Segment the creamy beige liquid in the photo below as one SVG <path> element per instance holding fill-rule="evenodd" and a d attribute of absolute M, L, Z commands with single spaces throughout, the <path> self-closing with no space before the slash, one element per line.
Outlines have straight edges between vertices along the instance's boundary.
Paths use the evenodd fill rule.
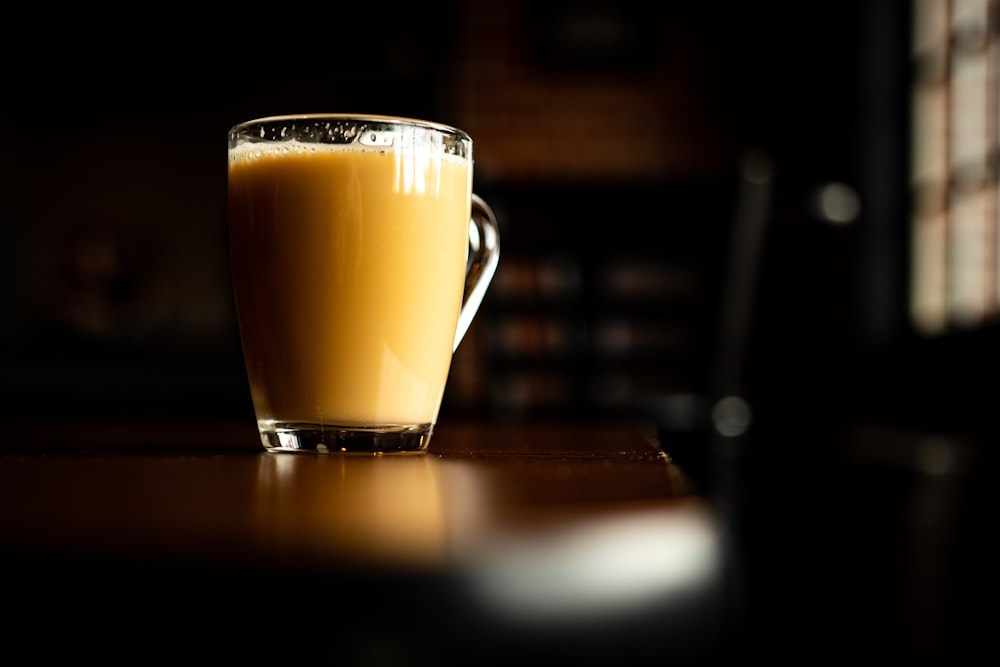
<path fill-rule="evenodd" d="M 233 274 L 246 363 L 258 422 L 300 422 L 339 426 L 363 426 L 435 423 L 450 365 L 464 284 L 471 200 L 471 166 L 468 160 L 435 152 L 401 153 L 343 146 L 309 147 L 293 144 L 280 151 L 248 144 L 229 153 L 229 207 Z"/>

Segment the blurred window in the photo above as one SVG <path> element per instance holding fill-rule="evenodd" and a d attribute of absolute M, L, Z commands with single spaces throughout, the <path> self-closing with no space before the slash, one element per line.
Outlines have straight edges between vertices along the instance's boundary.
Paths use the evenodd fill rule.
<path fill-rule="evenodd" d="M 912 94 L 912 158 L 910 178 L 913 196 L 912 221 L 912 274 L 910 310 L 914 325 L 924 334 L 937 335 L 951 330 L 975 328 L 995 318 L 1000 308 L 1000 232 L 997 179 L 998 131 L 998 75 L 1000 56 L 996 26 L 1000 13 L 1000 0 L 913 0 L 913 54 L 915 75 Z"/>

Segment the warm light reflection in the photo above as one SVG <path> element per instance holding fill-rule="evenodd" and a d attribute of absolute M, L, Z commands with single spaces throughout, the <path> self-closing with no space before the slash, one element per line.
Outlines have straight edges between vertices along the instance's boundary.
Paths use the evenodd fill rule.
<path fill-rule="evenodd" d="M 255 516 L 261 539 L 279 554 L 340 554 L 349 559 L 410 565 L 434 564 L 441 561 L 446 551 L 446 517 L 436 461 L 424 455 L 376 456 L 319 456 L 294 454 L 262 456 L 258 470 Z"/>
<path fill-rule="evenodd" d="M 663 604 L 710 584 L 717 576 L 721 561 L 721 547 L 717 528 L 707 512 L 683 505 L 675 508 L 615 515 L 542 536 L 535 534 L 509 538 L 491 546 L 482 563 L 474 572 L 472 585 L 486 607 L 503 616 L 528 622 L 570 619 L 632 611 L 654 604 Z"/>
<path fill-rule="evenodd" d="M 420 195 L 432 192 L 436 195 L 440 194 L 441 182 L 440 161 L 446 153 L 441 137 L 435 134 L 425 135 L 425 131 L 409 128 L 401 128 L 391 133 L 386 132 L 378 136 L 374 143 L 388 147 L 392 146 L 396 161 L 397 182 L 396 191 L 407 194 Z"/>
<path fill-rule="evenodd" d="M 258 471 L 254 519 L 257 536 L 276 563 L 306 564 L 329 569 L 354 564 L 411 568 L 447 569 L 459 575 L 478 609 L 514 624 L 607 620 L 681 606 L 702 598 L 718 585 L 724 562 L 720 519 L 710 505 L 692 498 L 672 498 L 661 495 L 670 484 L 660 461 L 653 461 L 641 474 L 633 467 L 633 482 L 631 500 L 623 502 L 611 486 L 591 493 L 597 463 L 589 459 L 566 460 L 553 467 L 526 466 L 523 460 L 474 461 L 429 455 L 391 456 L 321 456 L 291 454 L 262 456 Z M 543 479 L 568 500 L 566 505 L 552 506 L 535 489 Z M 649 482 L 661 490 L 650 496 Z"/>

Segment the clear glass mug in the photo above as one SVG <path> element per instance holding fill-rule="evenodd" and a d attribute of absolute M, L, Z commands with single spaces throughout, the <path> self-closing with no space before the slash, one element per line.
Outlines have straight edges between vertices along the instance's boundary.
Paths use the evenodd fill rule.
<path fill-rule="evenodd" d="M 312 114 L 258 119 L 236 125 L 228 133 L 228 205 L 232 275 L 243 351 L 258 428 L 264 448 L 270 451 L 387 453 L 425 451 L 437 420 L 452 357 L 477 312 L 499 261 L 499 236 L 496 220 L 488 205 L 472 192 L 472 139 L 461 130 L 436 123 L 394 117 Z"/>

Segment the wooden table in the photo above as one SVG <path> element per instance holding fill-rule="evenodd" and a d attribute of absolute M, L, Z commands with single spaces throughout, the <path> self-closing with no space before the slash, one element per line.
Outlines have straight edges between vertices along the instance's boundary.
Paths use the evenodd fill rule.
<path fill-rule="evenodd" d="M 137 420 L 102 423 L 53 423 L 15 433 L 0 453 L 0 553 L 7 581 L 5 606 L 16 611 L 17 622 L 6 626 L 4 638 L 71 653 L 99 657 L 124 641 L 179 654 L 207 646 L 225 656 L 290 657 L 301 649 L 343 664 L 481 664 L 550 657 L 590 664 L 699 660 L 724 648 L 720 638 L 731 629 L 732 573 L 726 550 L 726 527 L 715 504 L 691 491 L 684 476 L 662 452 L 652 431 L 637 423 L 440 424 L 427 453 L 420 455 L 356 456 L 264 453 L 248 424 L 208 422 L 167 425 Z"/>

